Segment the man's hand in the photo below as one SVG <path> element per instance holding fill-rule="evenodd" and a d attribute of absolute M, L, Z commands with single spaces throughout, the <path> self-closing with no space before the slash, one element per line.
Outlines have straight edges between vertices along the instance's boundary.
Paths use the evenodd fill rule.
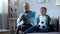
<path fill-rule="evenodd" d="M 26 17 L 26 13 L 25 14 L 24 12 L 23 17 Z"/>
<path fill-rule="evenodd" d="M 26 17 L 26 13 L 24 13 L 21 18 L 20 21 L 20 23 L 23 19 L 24 18 Z"/>

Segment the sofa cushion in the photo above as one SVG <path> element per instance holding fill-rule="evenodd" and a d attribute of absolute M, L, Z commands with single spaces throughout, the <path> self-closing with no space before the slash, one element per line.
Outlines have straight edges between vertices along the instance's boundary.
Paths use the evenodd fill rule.
<path fill-rule="evenodd" d="M 55 31 L 58 31 L 59 25 L 59 19 L 54 17 L 52 17 L 51 20 L 54 26 L 55 27 L 53 27 Z"/>

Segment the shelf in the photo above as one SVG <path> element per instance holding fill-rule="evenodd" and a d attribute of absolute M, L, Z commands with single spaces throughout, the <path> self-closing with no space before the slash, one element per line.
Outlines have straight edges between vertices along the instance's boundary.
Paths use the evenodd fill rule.
<path fill-rule="evenodd" d="M 17 20 L 17 18 L 7 18 L 10 20 Z"/>
<path fill-rule="evenodd" d="M 9 20 L 9 30 L 16 30 L 17 24 L 16 20 L 17 22 L 17 18 L 8 18 Z"/>

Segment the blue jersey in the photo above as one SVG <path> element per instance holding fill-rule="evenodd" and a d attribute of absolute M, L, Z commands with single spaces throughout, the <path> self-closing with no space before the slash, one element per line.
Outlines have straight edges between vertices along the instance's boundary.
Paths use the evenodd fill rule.
<path fill-rule="evenodd" d="M 36 21 L 35 20 L 35 12 L 30 13 L 32 14 L 27 14 L 28 20 L 29 18 L 29 23 L 33 26 L 34 26 Z"/>
<path fill-rule="evenodd" d="M 30 20 L 29 22 L 31 25 L 34 25 L 32 22 L 30 19 L 33 18 L 34 21 L 35 17 L 35 12 L 30 11 L 32 12 L 30 13 L 26 13 L 27 15 L 25 16 L 29 19 L 28 20 Z M 21 16 L 22 18 L 23 13 L 21 14 L 20 14 L 18 18 L 20 19 L 18 20 L 17 18 L 17 23 L 20 22 Z M 23 20 L 24 23 L 27 19 L 26 18 L 21 19 Z M 21 25 L 21 24 L 20 23 L 20 25 Z"/>

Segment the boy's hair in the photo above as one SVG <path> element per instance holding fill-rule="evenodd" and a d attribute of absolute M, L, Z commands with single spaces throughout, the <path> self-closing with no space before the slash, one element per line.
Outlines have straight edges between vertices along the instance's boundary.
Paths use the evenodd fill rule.
<path fill-rule="evenodd" d="M 45 7 L 41 7 L 41 9 L 45 9 L 47 12 L 47 8 Z"/>

